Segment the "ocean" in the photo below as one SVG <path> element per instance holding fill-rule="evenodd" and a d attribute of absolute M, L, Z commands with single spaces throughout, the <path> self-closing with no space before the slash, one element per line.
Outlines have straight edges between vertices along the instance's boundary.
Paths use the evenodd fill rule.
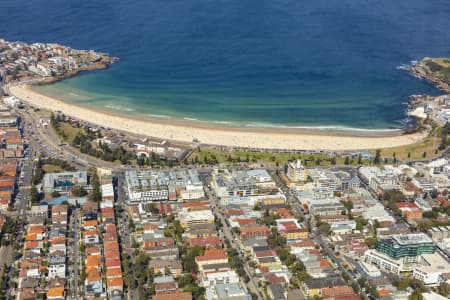
<path fill-rule="evenodd" d="M 131 116 L 137 115 L 152 118 L 195 120 L 232 126 L 309 127 L 325 129 L 347 128 L 377 130 L 403 128 L 408 95 L 425 93 L 435 95 L 440 93 L 434 87 L 395 67 L 426 57 L 450 56 L 450 4 L 448 0 L 313 0 L 258 0 L 89 0 L 1 0 L 0 5 L 0 38 L 29 42 L 54 42 L 80 49 L 93 49 L 119 57 L 121 61 L 106 70 L 84 73 L 79 76 L 51 85 L 39 87 L 38 91 L 69 101 Z"/>

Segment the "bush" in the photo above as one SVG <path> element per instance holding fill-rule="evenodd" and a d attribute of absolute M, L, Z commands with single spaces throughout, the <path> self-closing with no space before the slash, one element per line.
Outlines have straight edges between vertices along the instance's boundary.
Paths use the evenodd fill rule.
<path fill-rule="evenodd" d="M 57 191 L 53 191 L 51 194 L 51 196 L 54 198 L 56 198 L 62 195 Z"/>
<path fill-rule="evenodd" d="M 80 197 L 86 196 L 89 193 L 82 187 L 77 186 L 73 187 L 71 191 L 73 196 Z"/>

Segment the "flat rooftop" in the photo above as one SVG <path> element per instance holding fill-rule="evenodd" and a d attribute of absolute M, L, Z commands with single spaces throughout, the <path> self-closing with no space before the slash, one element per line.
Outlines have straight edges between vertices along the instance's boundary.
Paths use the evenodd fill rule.
<path fill-rule="evenodd" d="M 417 233 L 415 234 L 403 234 L 393 235 L 392 238 L 400 245 L 406 245 L 422 243 L 433 243 L 432 239 L 425 234 L 423 233 Z"/>

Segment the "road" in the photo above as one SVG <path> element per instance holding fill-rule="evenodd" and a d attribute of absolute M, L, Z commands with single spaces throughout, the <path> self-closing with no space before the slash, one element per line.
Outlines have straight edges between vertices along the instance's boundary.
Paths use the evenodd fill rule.
<path fill-rule="evenodd" d="M 239 239 L 234 238 L 231 229 L 228 225 L 223 215 L 219 209 L 216 202 L 213 206 L 213 211 L 215 215 L 219 217 L 223 225 L 221 233 L 222 234 L 221 239 L 226 238 L 230 241 L 230 245 L 238 252 L 244 262 L 245 262 L 245 257 L 243 257 L 243 248 Z M 256 295 L 257 295 L 258 299 L 264 299 L 261 292 L 258 288 L 257 283 L 247 263 L 244 263 L 244 269 L 247 274 L 250 281 L 246 285 L 249 291 Z"/>
<path fill-rule="evenodd" d="M 327 255 L 335 266 L 343 273 L 349 278 L 348 284 L 352 284 L 355 283 L 359 286 L 354 274 L 350 274 L 342 265 L 342 259 L 337 257 L 332 249 L 330 249 L 322 237 L 316 230 L 312 230 L 311 234 L 311 238 L 315 241 L 316 244 L 320 245 L 323 250 L 327 253 Z M 276 181 L 278 186 L 281 187 L 287 198 L 287 203 L 292 206 L 292 210 L 297 218 L 300 218 L 306 221 L 306 217 L 300 204 L 294 192 L 292 192 L 276 174 L 272 174 L 272 176 Z M 367 300 L 369 298 L 363 293 L 361 293 L 363 299 Z"/>
<path fill-rule="evenodd" d="M 73 230 L 74 235 L 72 248 L 70 250 L 70 256 L 72 263 L 71 267 L 70 284 L 71 289 L 68 294 L 71 295 L 72 299 L 77 299 L 79 294 L 79 273 L 81 265 L 80 255 L 79 250 L 79 242 L 81 239 L 81 233 L 79 229 L 80 224 L 80 214 L 79 210 L 74 210 L 71 216 L 70 225 Z"/>
<path fill-rule="evenodd" d="M 29 140 L 36 142 L 36 149 L 44 154 L 70 162 L 80 169 L 92 167 L 98 167 L 116 169 L 118 166 L 112 162 L 104 161 L 100 159 L 80 152 L 75 148 L 65 143 L 62 143 L 49 124 L 48 128 L 41 124 L 41 116 L 30 108 L 28 107 L 22 110 L 17 110 L 23 121 L 24 125 L 24 131 L 28 132 Z"/>
<path fill-rule="evenodd" d="M 132 239 L 131 240 L 132 235 L 129 231 L 129 222 L 128 215 L 125 208 L 126 202 L 126 195 L 124 186 L 125 174 L 124 172 L 115 172 L 113 176 L 117 179 L 117 183 L 115 186 L 116 202 L 115 206 L 117 207 L 119 204 L 123 208 L 120 214 L 116 215 L 117 221 L 117 230 L 121 246 L 123 251 L 127 251 L 130 255 L 131 262 L 134 258 L 133 255 L 133 251 L 131 251 Z M 127 300 L 135 299 L 139 299 L 139 293 L 138 289 L 127 288 Z"/>
<path fill-rule="evenodd" d="M 22 132 L 23 137 L 28 141 L 28 148 L 24 151 L 26 151 L 26 156 L 20 160 L 19 164 L 20 168 L 21 176 L 20 184 L 18 192 L 15 197 L 15 202 L 16 216 L 26 217 L 26 209 L 29 203 L 29 195 L 33 173 L 35 165 L 36 151 L 38 145 L 29 139 L 29 135 L 27 131 L 23 128 L 23 120 L 19 125 Z"/>

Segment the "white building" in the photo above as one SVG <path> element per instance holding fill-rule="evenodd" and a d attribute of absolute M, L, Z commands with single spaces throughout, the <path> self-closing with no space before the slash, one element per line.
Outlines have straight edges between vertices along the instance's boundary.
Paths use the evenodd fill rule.
<path fill-rule="evenodd" d="M 450 269 L 450 265 L 448 261 L 437 252 L 431 254 L 422 254 L 421 260 L 419 265 L 415 266 L 413 272 L 413 278 L 420 280 L 427 286 L 436 286 L 440 284 L 440 276 L 444 273 L 448 273 Z"/>
<path fill-rule="evenodd" d="M 172 172 L 150 171 L 141 171 L 135 170 L 126 172 L 125 179 L 129 203 L 143 203 L 155 201 L 178 200 L 190 200 L 204 197 L 203 185 L 198 176 L 197 171 L 189 169 Z"/>
<path fill-rule="evenodd" d="M 388 165 L 386 165 L 382 168 L 378 167 L 359 167 L 358 174 L 362 181 L 366 183 L 374 192 L 379 193 L 385 188 L 391 188 L 395 187 L 400 188 L 400 182 L 406 179 L 406 175 L 405 177 L 399 168 Z"/>
<path fill-rule="evenodd" d="M 307 169 L 302 165 L 301 160 L 297 160 L 296 162 L 289 162 L 287 166 L 286 175 L 291 182 L 303 182 L 307 181 L 308 175 Z"/>
<path fill-rule="evenodd" d="M 363 260 L 365 263 L 372 264 L 376 266 L 381 270 L 397 274 L 407 271 L 411 271 L 414 269 L 410 266 L 406 266 L 401 259 L 396 260 L 388 256 L 373 249 L 368 249 L 364 254 Z"/>
<path fill-rule="evenodd" d="M 365 278 L 369 278 L 370 277 L 374 278 L 382 276 L 380 270 L 373 265 L 371 264 L 366 263 L 362 261 L 358 261 L 360 262 L 357 262 L 356 268 L 361 275 Z"/>
<path fill-rule="evenodd" d="M 363 218 L 368 220 L 372 222 L 378 221 L 379 222 L 390 222 L 395 223 L 395 219 L 386 211 L 384 207 L 381 203 L 377 202 L 375 205 L 367 207 L 365 211 L 362 214 Z"/>
<path fill-rule="evenodd" d="M 66 266 L 65 264 L 61 264 L 59 265 L 52 265 L 48 267 L 48 279 L 61 278 L 65 278 L 66 276 Z"/>
<path fill-rule="evenodd" d="M 18 104 L 22 102 L 21 101 L 20 99 L 14 96 L 9 96 L 11 97 L 8 97 L 3 100 L 5 104 L 6 105 L 10 107 L 14 107 L 18 105 Z"/>
<path fill-rule="evenodd" d="M 209 286 L 206 290 L 206 300 L 227 300 L 232 299 L 247 300 L 251 300 L 251 296 L 247 293 L 239 283 L 230 283 L 226 284 L 218 284 Z"/>
<path fill-rule="evenodd" d="M 214 270 L 216 271 L 206 272 L 202 272 L 201 281 L 200 285 L 206 288 L 207 288 L 212 285 L 234 283 L 239 283 L 239 277 L 235 271 L 233 270 Z"/>
<path fill-rule="evenodd" d="M 261 169 L 245 171 L 241 170 L 230 172 L 225 169 L 223 170 L 214 170 L 212 173 L 212 178 L 211 185 L 217 197 L 221 199 L 233 197 L 245 197 L 272 194 L 278 192 L 278 189 L 275 182 L 267 171 Z"/>
<path fill-rule="evenodd" d="M 193 210 L 195 211 L 181 210 L 183 211 L 179 212 L 178 217 L 180 221 L 181 226 L 185 228 L 187 228 L 194 224 L 210 224 L 214 222 L 214 216 L 211 210 Z"/>

